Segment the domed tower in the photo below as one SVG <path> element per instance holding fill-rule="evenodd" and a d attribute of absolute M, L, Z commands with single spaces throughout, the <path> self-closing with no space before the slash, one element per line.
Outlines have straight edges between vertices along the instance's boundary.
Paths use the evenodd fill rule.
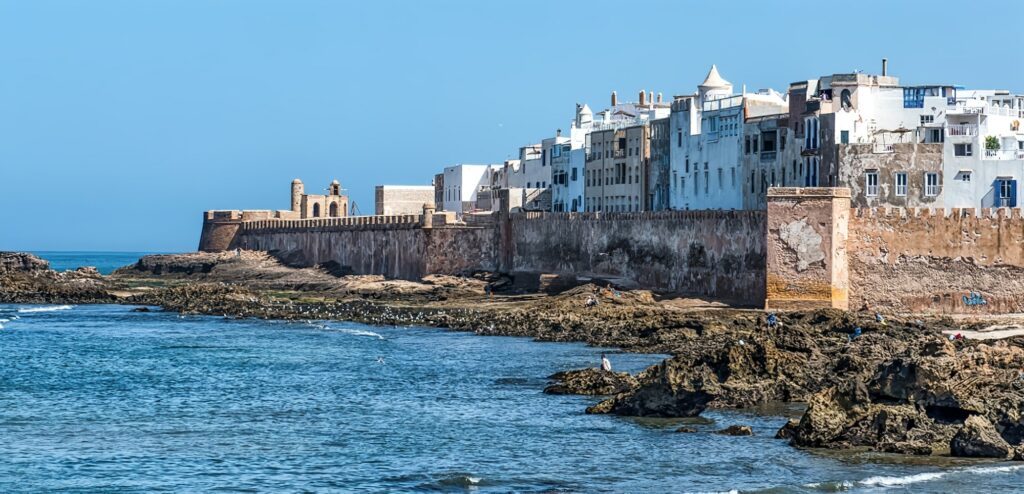
<path fill-rule="evenodd" d="M 299 178 L 292 181 L 291 190 L 291 210 L 295 212 L 301 212 L 301 202 L 304 191 L 304 187 L 303 183 Z"/>
<path fill-rule="evenodd" d="M 329 195 L 334 196 L 340 195 L 341 187 L 340 189 L 340 184 L 338 180 L 333 180 L 329 186 Z"/>
<path fill-rule="evenodd" d="M 721 77 L 715 64 L 710 70 L 704 82 L 698 86 L 700 98 L 702 103 L 708 101 L 724 98 L 732 95 L 733 87 L 731 83 Z"/>
<path fill-rule="evenodd" d="M 593 122 L 593 113 L 589 106 L 585 104 L 581 105 L 577 104 L 576 127 L 580 128 L 591 125 Z"/>

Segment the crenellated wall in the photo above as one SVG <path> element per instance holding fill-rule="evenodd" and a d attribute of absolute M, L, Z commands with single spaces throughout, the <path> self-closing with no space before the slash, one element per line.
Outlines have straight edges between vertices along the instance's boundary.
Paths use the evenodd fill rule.
<path fill-rule="evenodd" d="M 1020 210 L 851 209 L 848 188 L 771 188 L 766 211 L 686 211 L 646 213 L 493 213 L 470 215 L 461 223 L 450 213 L 428 211 L 429 216 L 415 215 L 298 219 L 286 211 L 212 211 L 205 213 L 200 250 L 213 251 L 237 248 L 269 251 L 291 265 L 308 266 L 328 263 L 341 272 L 415 280 L 430 274 L 463 274 L 480 270 L 507 272 L 527 278 L 547 274 L 604 279 L 625 285 L 784 310 L 826 307 L 924 313 L 995 313 L 1024 312 L 1024 218 Z"/>
<path fill-rule="evenodd" d="M 849 252 L 850 256 L 851 308 L 891 307 L 903 311 L 938 313 L 1003 313 L 1024 311 L 1024 220 L 1020 209 L 966 209 L 936 210 L 920 208 L 902 209 L 854 209 L 850 222 Z"/>

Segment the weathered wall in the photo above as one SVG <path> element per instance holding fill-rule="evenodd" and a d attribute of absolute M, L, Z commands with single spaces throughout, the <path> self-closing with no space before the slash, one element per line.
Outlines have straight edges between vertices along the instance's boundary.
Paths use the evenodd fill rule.
<path fill-rule="evenodd" d="M 983 209 L 978 217 L 974 209 L 931 210 L 927 209 L 858 209 L 851 219 L 849 246 L 852 296 L 850 308 L 879 308 L 932 313 L 1003 313 L 1024 311 L 1024 220 L 1019 209 Z"/>
<path fill-rule="evenodd" d="M 594 213 L 524 213 L 511 215 L 507 240 L 512 271 L 562 274 L 615 279 L 654 289 L 729 300 L 748 305 L 757 305 L 764 301 L 765 213 L 750 211 L 676 211 L 608 214 Z"/>
<path fill-rule="evenodd" d="M 826 307 L 848 309 L 849 285 L 847 254 L 847 229 L 850 212 L 849 190 L 844 188 L 771 188 L 768 193 L 767 208 L 767 295 L 765 304 L 768 309 L 810 309 Z"/>
<path fill-rule="evenodd" d="M 301 222 L 266 221 L 247 224 L 240 230 L 234 245 L 243 249 L 269 251 L 290 265 L 305 267 L 334 262 L 345 272 L 356 274 L 376 274 L 391 278 L 415 280 L 429 274 L 458 274 L 479 270 L 492 270 L 496 268 L 496 243 L 493 229 L 460 227 L 420 228 L 419 216 L 392 217 L 393 221 L 378 217 L 313 220 Z"/>
<path fill-rule="evenodd" d="M 839 185 L 851 188 L 851 206 L 856 207 L 871 207 L 883 204 L 901 207 L 927 207 L 942 203 L 943 144 L 919 143 L 914 142 L 887 145 L 875 144 L 836 145 L 839 162 Z M 866 195 L 865 174 L 869 170 L 878 171 L 878 195 L 873 197 Z M 925 172 L 937 173 L 939 181 L 939 195 L 927 196 L 925 188 Z M 907 173 L 907 189 L 903 196 L 896 194 L 896 173 Z"/>

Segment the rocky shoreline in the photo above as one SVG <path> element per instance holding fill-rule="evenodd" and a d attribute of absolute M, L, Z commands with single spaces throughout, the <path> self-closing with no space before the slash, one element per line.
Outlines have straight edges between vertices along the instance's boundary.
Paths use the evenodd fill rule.
<path fill-rule="evenodd" d="M 547 393 L 575 393 L 606 397 L 586 412 L 651 417 L 692 417 L 709 408 L 747 408 L 774 402 L 805 402 L 808 408 L 799 422 L 786 424 L 777 436 L 799 447 L 842 449 L 859 448 L 905 454 L 1022 459 L 1024 450 L 1024 339 L 1017 337 L 991 342 L 949 339 L 942 331 L 973 329 L 981 325 L 940 318 L 904 318 L 892 315 L 880 322 L 872 314 L 825 310 L 779 314 L 779 324 L 770 328 L 763 312 L 714 307 L 706 303 L 661 298 L 647 291 L 623 291 L 591 285 L 580 286 L 557 295 L 511 294 L 484 289 L 509 286 L 502 276 L 482 272 L 470 277 L 431 277 L 417 283 L 366 276 L 335 277 L 330 266 L 303 269 L 287 267 L 263 252 L 149 256 L 106 277 L 87 269 L 56 274 L 43 261 L 26 254 L 0 253 L 0 303 L 114 303 L 152 306 L 183 313 L 275 319 L 334 319 L 373 324 L 430 326 L 487 335 L 525 336 L 544 341 L 576 341 L 633 352 L 664 353 L 672 356 L 635 376 L 590 369 L 557 373 Z M 726 433 L 744 434 L 739 428 Z"/>

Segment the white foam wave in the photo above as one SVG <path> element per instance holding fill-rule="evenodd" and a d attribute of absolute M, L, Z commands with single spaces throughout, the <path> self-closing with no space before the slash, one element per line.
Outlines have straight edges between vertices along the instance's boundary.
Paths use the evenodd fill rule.
<path fill-rule="evenodd" d="M 65 310 L 69 310 L 73 308 L 73 306 L 67 305 L 63 305 L 59 306 L 34 307 L 18 309 L 17 313 L 29 313 L 48 312 Z"/>
<path fill-rule="evenodd" d="M 856 486 L 889 488 L 905 486 L 918 483 L 934 481 L 950 475 L 960 475 L 965 474 L 978 475 L 1006 473 L 1024 469 L 1024 465 L 1018 464 L 1014 465 L 980 466 L 934 472 L 927 472 L 904 476 L 880 476 L 870 477 L 856 482 L 844 481 L 832 483 L 818 483 L 806 484 L 805 487 L 818 488 L 830 484 L 845 490 Z"/>
<path fill-rule="evenodd" d="M 6 319 L 0 318 L 0 324 L 10 322 L 10 319 Z"/>
<path fill-rule="evenodd" d="M 339 332 L 356 336 L 360 336 L 375 337 L 382 340 L 385 339 L 382 335 L 371 331 L 355 329 L 343 328 L 333 328 L 325 326 L 323 329 Z"/>
<path fill-rule="evenodd" d="M 863 480 L 857 483 L 866 486 L 891 487 L 902 486 L 917 483 L 935 480 L 946 476 L 949 472 L 929 472 L 900 477 L 893 477 L 881 476 L 871 477 Z"/>

